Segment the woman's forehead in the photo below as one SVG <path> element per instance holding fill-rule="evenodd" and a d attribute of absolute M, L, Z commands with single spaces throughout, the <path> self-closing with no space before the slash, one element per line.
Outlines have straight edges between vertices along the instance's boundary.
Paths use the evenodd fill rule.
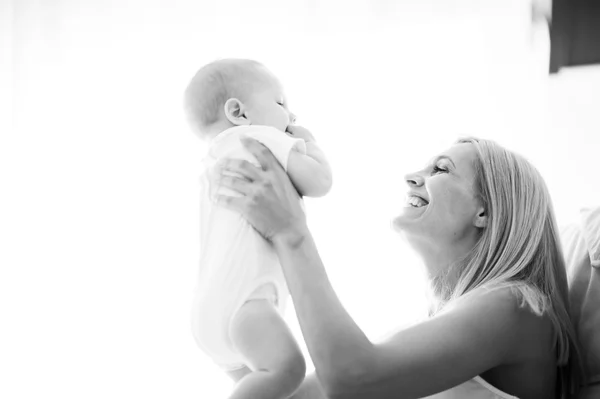
<path fill-rule="evenodd" d="M 475 160 L 476 154 L 474 146 L 470 143 L 457 143 L 452 146 L 448 149 L 443 152 L 432 158 L 432 162 L 442 159 L 447 159 L 451 162 L 457 167 L 466 166 L 472 165 L 473 161 Z"/>

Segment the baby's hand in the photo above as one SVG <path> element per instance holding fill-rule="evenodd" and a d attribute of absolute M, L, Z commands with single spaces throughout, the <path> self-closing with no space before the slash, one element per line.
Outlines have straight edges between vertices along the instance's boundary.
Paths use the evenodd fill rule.
<path fill-rule="evenodd" d="M 302 139 L 306 142 L 311 142 L 315 141 L 315 139 L 311 132 L 307 129 L 301 126 L 293 125 L 289 125 L 286 130 L 286 133 L 293 137 Z"/>

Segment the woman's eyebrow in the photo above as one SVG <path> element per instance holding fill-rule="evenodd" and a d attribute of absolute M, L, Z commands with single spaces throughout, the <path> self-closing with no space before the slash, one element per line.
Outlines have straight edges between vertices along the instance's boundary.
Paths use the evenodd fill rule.
<path fill-rule="evenodd" d="M 442 159 L 446 159 L 451 163 L 454 168 L 456 168 L 456 166 L 453 161 L 449 156 L 444 155 L 440 155 L 436 157 L 431 161 L 432 166 L 433 165 L 435 165 L 438 161 Z"/>

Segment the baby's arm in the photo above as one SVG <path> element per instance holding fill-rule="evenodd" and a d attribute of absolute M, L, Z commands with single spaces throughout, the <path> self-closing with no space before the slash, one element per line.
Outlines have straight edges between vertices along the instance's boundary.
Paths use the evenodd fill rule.
<path fill-rule="evenodd" d="M 318 146 L 312 134 L 305 128 L 298 126 L 289 126 L 287 130 L 292 137 L 301 138 L 306 142 L 306 154 L 293 150 L 290 152 L 287 164 L 287 172 L 297 190 L 302 196 L 315 197 L 322 197 L 330 191 L 332 184 L 332 175 L 330 166 L 323 152 Z"/>

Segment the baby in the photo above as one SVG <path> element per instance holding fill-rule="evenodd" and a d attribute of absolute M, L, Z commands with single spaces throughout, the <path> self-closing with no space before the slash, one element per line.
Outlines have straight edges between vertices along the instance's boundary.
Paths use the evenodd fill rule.
<path fill-rule="evenodd" d="M 303 380 L 306 366 L 300 349 L 283 318 L 284 312 L 289 294 L 278 258 L 270 244 L 261 236 L 238 214 L 215 204 L 209 198 L 207 173 L 216 162 L 224 157 L 245 159 L 259 166 L 255 158 L 241 146 L 240 138 L 245 136 L 254 138 L 269 148 L 285 170 L 301 196 L 320 197 L 329 191 L 332 183 L 331 172 L 328 162 L 309 131 L 294 124 L 295 116 L 288 108 L 282 86 L 275 76 L 261 64 L 250 60 L 229 59 L 212 62 L 200 69 L 192 79 L 185 92 L 185 111 L 192 128 L 203 139 L 209 142 L 209 150 L 203 161 L 203 191 L 201 197 L 201 252 L 199 276 L 195 291 L 192 309 L 192 325 L 194 337 L 199 347 L 238 383 L 229 399 L 282 399 L 291 396 Z"/>

